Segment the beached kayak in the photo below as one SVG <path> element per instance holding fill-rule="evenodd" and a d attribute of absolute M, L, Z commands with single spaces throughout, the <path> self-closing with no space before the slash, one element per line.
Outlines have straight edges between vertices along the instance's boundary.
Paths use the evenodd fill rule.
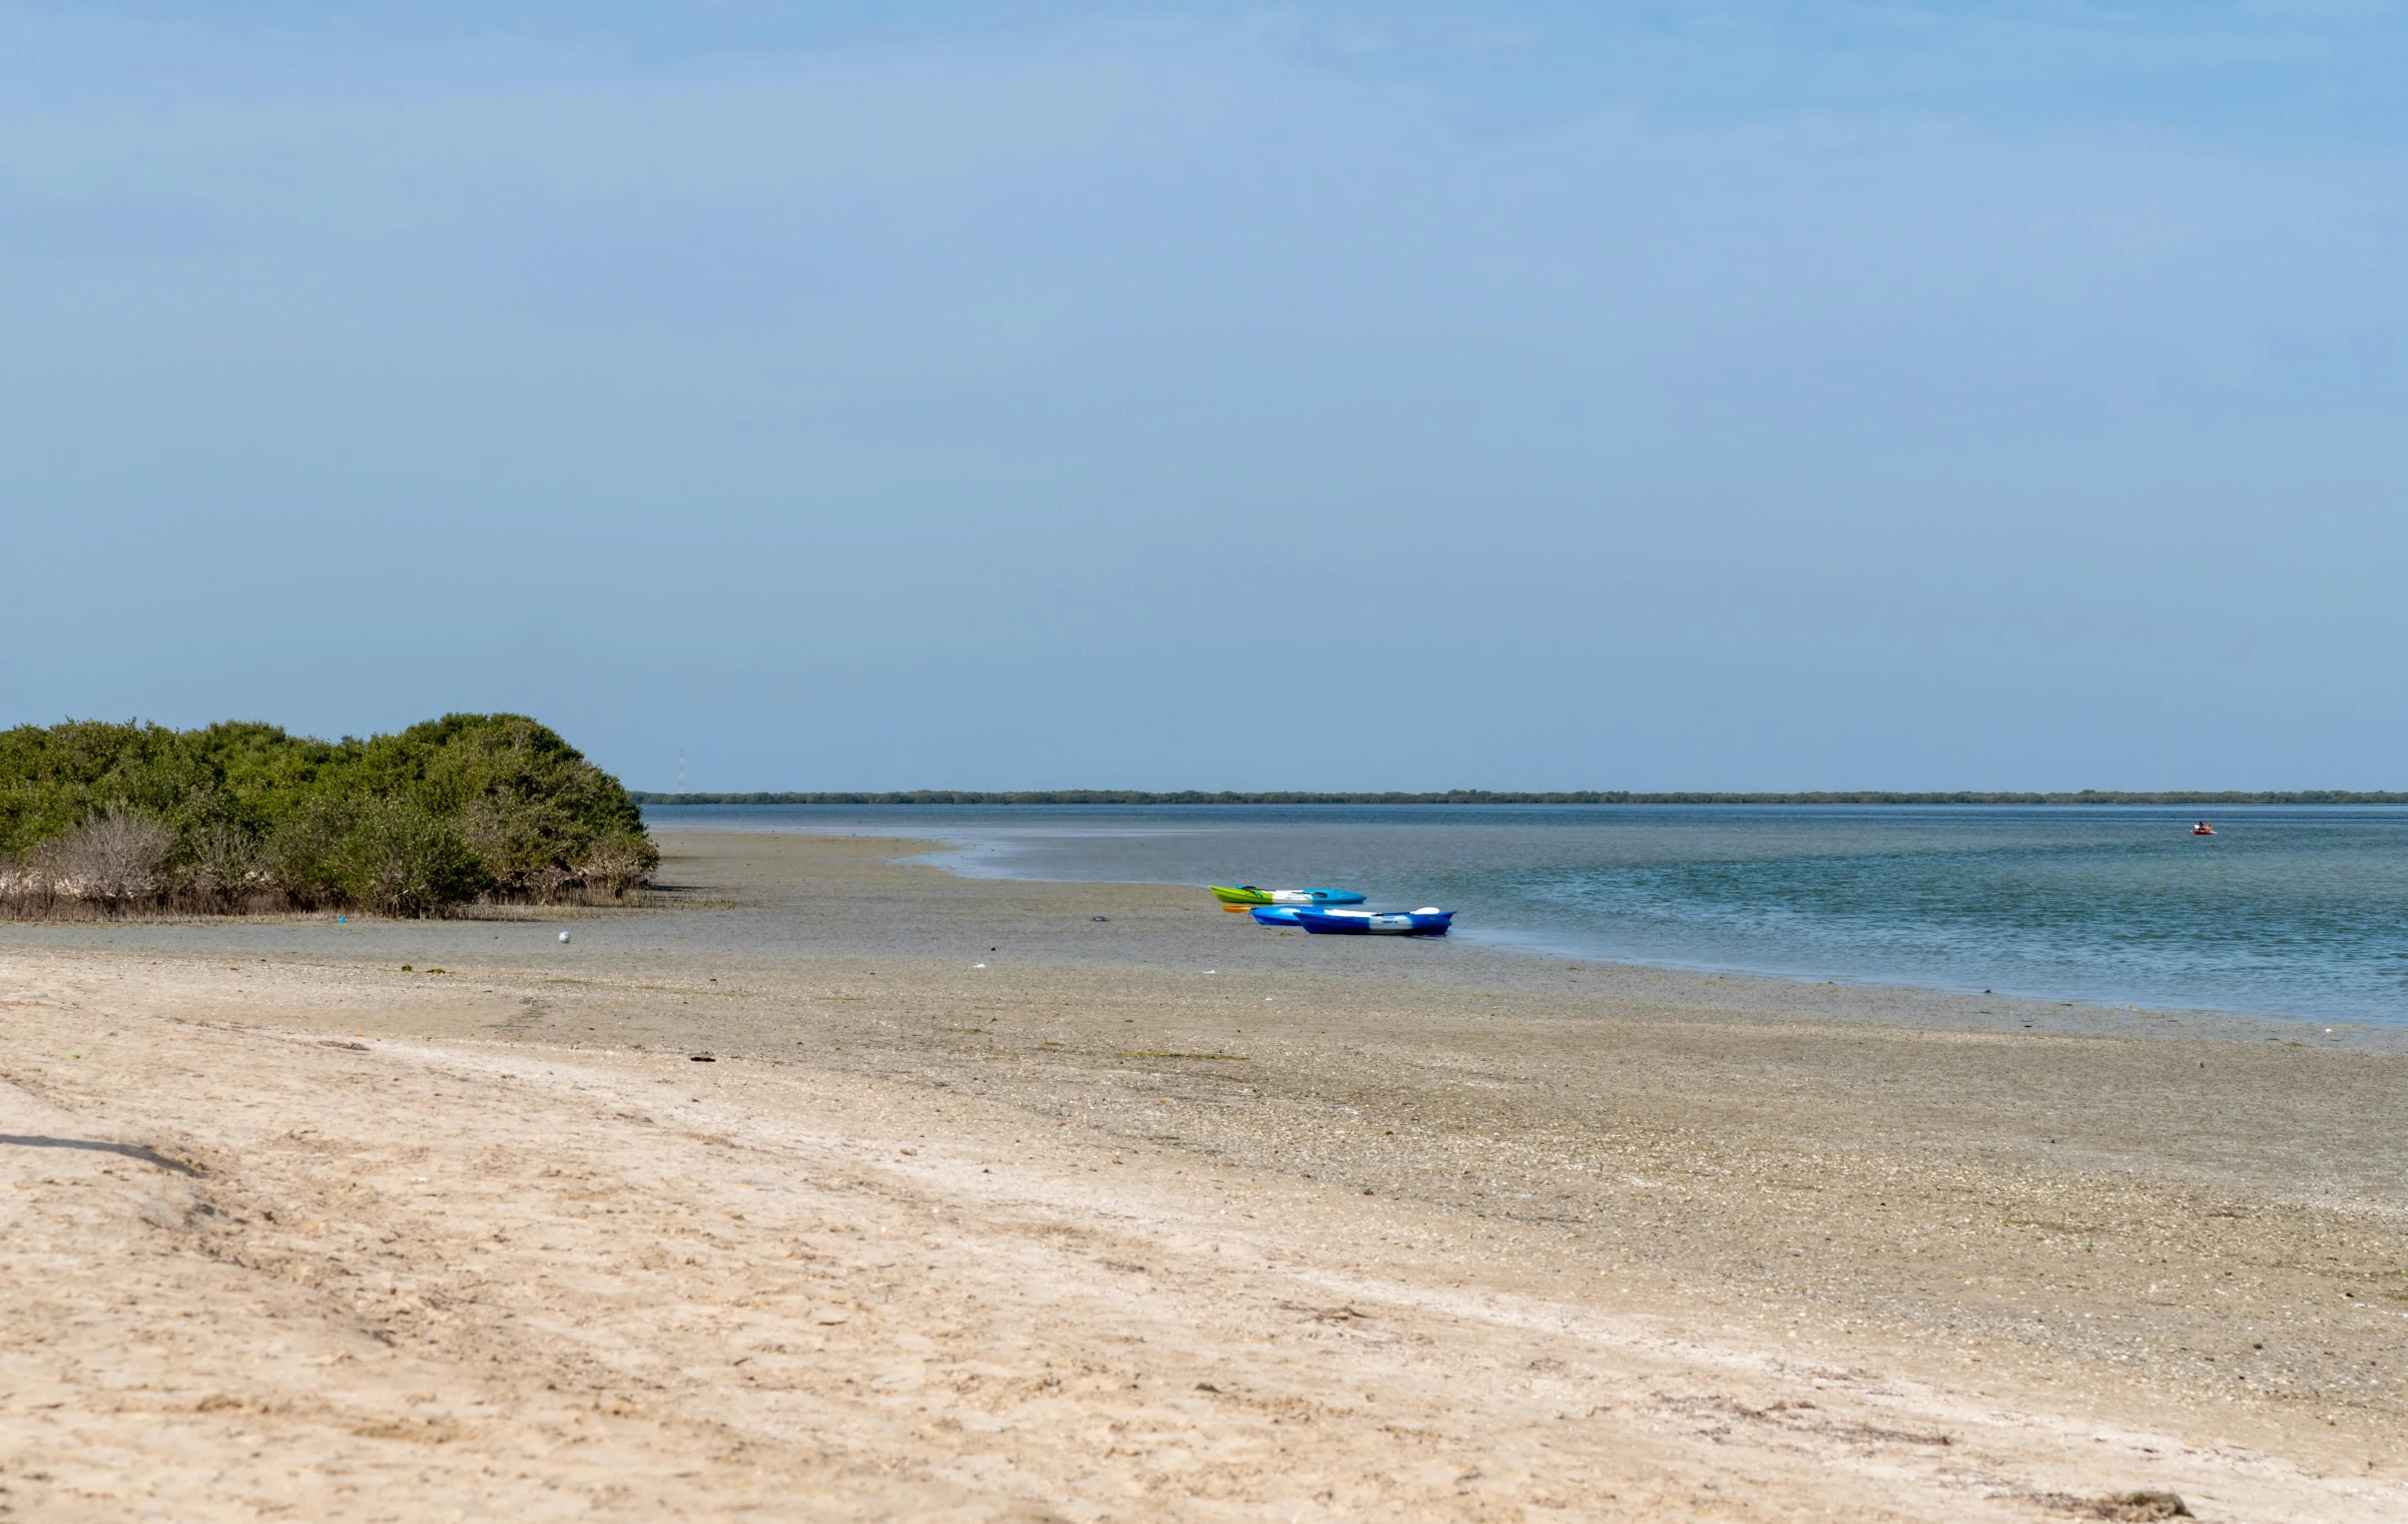
<path fill-rule="evenodd" d="M 1381 913 L 1352 909 L 1326 910 L 1300 907 L 1296 912 L 1296 924 L 1308 932 L 1318 934 L 1365 934 L 1427 936 L 1445 935 L 1449 931 L 1454 912 L 1427 907 L 1411 912 Z"/>
<path fill-rule="evenodd" d="M 1225 906 L 1241 909 L 1255 905 L 1346 905 L 1363 903 L 1365 896 L 1357 892 L 1324 888 L 1266 890 L 1250 886 L 1211 886 L 1212 894 Z"/>

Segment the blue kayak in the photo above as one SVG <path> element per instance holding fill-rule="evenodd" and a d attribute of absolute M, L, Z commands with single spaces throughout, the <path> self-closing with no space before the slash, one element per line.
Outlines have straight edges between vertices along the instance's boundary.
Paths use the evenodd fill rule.
<path fill-rule="evenodd" d="M 1303 907 L 1284 905 L 1270 906 L 1254 906 L 1249 912 L 1254 921 L 1265 926 L 1291 928 L 1298 926 L 1298 916 L 1303 913 Z"/>
<path fill-rule="evenodd" d="M 1295 924 L 1313 934 L 1354 934 L 1440 936 L 1448 933 L 1454 912 L 1428 907 L 1410 912 L 1382 913 L 1359 910 L 1324 910 L 1299 907 L 1295 912 Z"/>

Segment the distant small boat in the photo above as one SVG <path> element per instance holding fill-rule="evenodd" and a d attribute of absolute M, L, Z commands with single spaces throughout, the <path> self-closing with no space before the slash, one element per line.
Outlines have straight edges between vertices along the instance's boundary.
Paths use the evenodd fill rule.
<path fill-rule="evenodd" d="M 1275 904 L 1288 905 L 1346 905 L 1363 903 L 1365 896 L 1357 892 L 1324 888 L 1264 890 L 1250 885 L 1236 886 L 1211 886 L 1211 892 L 1224 907 L 1234 911 L 1257 905 Z"/>
<path fill-rule="evenodd" d="M 2209 822 L 2201 821 L 2192 826 L 2191 833 L 2195 836 L 2210 836 L 2217 833 Z"/>
<path fill-rule="evenodd" d="M 1454 913 L 1430 906 L 1415 911 L 1399 913 L 1378 913 L 1356 909 L 1327 910 L 1300 908 L 1296 911 L 1296 924 L 1313 934 L 1360 934 L 1426 936 L 1443 936 L 1449 931 Z"/>

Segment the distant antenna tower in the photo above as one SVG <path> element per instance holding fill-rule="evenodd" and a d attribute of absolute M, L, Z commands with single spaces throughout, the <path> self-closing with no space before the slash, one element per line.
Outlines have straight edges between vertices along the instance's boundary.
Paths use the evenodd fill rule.
<path fill-rule="evenodd" d="M 686 791 L 687 785 L 686 752 L 682 747 L 679 756 L 676 783 L 676 791 L 681 792 Z"/>

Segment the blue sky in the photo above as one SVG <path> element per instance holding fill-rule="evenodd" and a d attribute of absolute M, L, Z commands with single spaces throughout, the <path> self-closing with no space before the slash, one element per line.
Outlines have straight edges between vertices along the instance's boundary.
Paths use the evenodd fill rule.
<path fill-rule="evenodd" d="M 13 639 L 0 648 L 0 720 L 269 718 L 314 734 L 369 733 L 456 708 L 537 713 L 638 786 L 668 786 L 684 748 L 692 786 L 1906 787 L 2408 786 L 2397 669 L 2408 549 L 2408 22 L 2393 5 L 797 6 L 0 6 L 0 441 Z"/>

